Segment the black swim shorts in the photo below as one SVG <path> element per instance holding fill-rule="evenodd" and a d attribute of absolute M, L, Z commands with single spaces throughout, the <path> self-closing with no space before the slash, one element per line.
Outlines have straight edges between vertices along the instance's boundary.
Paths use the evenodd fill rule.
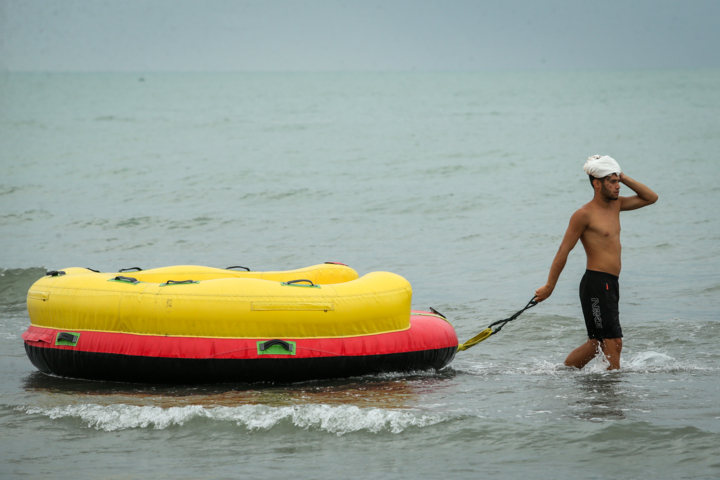
<path fill-rule="evenodd" d="M 619 285 L 617 276 L 603 272 L 586 270 L 580 284 L 579 292 L 581 304 L 589 338 L 598 340 L 618 338 L 623 338 L 622 330 L 620 325 L 618 304 L 619 298 Z"/>

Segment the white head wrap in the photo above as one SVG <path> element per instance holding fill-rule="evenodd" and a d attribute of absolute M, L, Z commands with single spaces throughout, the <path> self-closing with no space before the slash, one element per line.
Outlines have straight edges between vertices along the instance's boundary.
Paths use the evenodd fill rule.
<path fill-rule="evenodd" d="M 590 175 L 596 178 L 603 178 L 614 173 L 619 175 L 621 173 L 621 169 L 618 163 L 612 158 L 609 156 L 592 155 L 594 156 L 589 157 L 583 168 L 586 174 Z"/>

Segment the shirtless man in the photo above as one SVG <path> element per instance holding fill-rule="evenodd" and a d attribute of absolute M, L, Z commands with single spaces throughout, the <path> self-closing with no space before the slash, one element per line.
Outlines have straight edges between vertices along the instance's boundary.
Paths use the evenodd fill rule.
<path fill-rule="evenodd" d="M 608 370 L 619 369 L 623 334 L 619 323 L 618 306 L 619 292 L 618 279 L 621 269 L 620 212 L 638 209 L 657 202 L 658 196 L 651 189 L 622 173 L 618 164 L 610 157 L 597 155 L 589 158 L 584 168 L 589 175 L 594 191 L 593 199 L 579 209 L 572 215 L 565 235 L 551 266 L 547 283 L 535 291 L 535 301 L 542 302 L 550 296 L 566 263 L 568 255 L 580 239 L 587 255 L 587 269 L 580 284 L 580 299 L 588 333 L 588 340 L 569 354 L 564 363 L 568 366 L 582 368 L 602 351 L 609 363 Z M 619 196 L 620 184 L 624 184 L 637 194 L 629 197 Z"/>

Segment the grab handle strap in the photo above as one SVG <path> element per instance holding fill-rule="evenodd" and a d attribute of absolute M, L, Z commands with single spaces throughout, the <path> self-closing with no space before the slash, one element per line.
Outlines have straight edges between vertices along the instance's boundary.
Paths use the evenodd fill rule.
<path fill-rule="evenodd" d="M 116 281 L 125 282 L 136 284 L 140 282 L 135 278 L 133 277 L 121 276 L 117 276 L 112 279 L 112 280 Z"/>
<path fill-rule="evenodd" d="M 280 282 L 282 286 L 292 286 L 296 287 L 315 288 L 320 288 L 320 286 L 315 284 L 310 280 L 308 279 L 295 279 L 297 280 L 293 280 L 286 282 Z M 305 282 L 310 284 L 308 285 L 304 284 Z"/>
<path fill-rule="evenodd" d="M 259 346 L 260 351 L 264 351 L 275 345 L 279 345 L 287 351 L 292 353 L 293 349 L 293 345 L 285 341 L 278 339 L 274 339 L 261 343 Z"/>

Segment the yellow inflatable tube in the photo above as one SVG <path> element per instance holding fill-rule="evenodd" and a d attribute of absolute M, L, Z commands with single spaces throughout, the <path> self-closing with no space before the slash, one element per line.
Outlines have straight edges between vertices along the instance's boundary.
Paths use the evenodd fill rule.
<path fill-rule="evenodd" d="M 411 286 L 403 277 L 387 272 L 374 272 L 359 278 L 354 270 L 346 266 L 325 264 L 287 272 L 241 272 L 195 266 L 180 266 L 121 274 L 135 281 L 125 280 L 116 273 L 95 273 L 83 268 L 67 268 L 64 275 L 45 277 L 37 281 L 28 292 L 28 309 L 33 326 L 68 330 L 95 331 L 152 335 L 218 338 L 331 338 L 372 335 L 410 329 Z M 176 282 L 193 280 L 193 283 L 168 283 L 169 279 Z M 294 279 L 311 281 L 293 283 Z"/>
<path fill-rule="evenodd" d="M 342 283 L 357 279 L 358 275 L 355 270 L 344 265 L 327 263 L 308 267 L 300 269 L 285 271 L 258 272 L 252 271 L 237 271 L 210 267 L 187 265 L 166 267 L 121 274 L 131 276 L 142 282 L 162 283 L 170 279 L 179 279 L 186 278 L 198 281 L 231 278 L 261 279 L 266 280 L 287 282 L 296 279 L 308 279 L 317 284 L 331 284 Z M 81 268 L 72 268 L 64 270 L 66 273 L 77 272 L 88 273 L 87 269 Z"/>

